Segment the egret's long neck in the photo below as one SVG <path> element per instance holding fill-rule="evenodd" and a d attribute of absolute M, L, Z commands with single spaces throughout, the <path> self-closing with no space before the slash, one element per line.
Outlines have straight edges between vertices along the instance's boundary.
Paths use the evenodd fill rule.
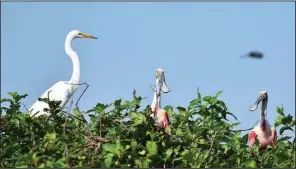
<path fill-rule="evenodd" d="M 261 108 L 260 121 L 260 125 L 262 130 L 265 131 L 266 129 L 266 125 L 267 121 L 266 123 L 267 113 L 267 100 L 268 99 L 264 100 L 263 99 Z"/>
<path fill-rule="evenodd" d="M 78 56 L 76 52 L 72 49 L 71 45 L 72 41 L 75 38 L 72 36 L 67 36 L 65 43 L 65 50 L 67 55 L 71 58 L 73 65 L 73 69 L 72 76 L 69 82 L 73 84 L 78 84 L 80 79 L 80 64 Z M 76 85 L 75 85 L 74 89 L 75 88 L 78 86 Z"/>

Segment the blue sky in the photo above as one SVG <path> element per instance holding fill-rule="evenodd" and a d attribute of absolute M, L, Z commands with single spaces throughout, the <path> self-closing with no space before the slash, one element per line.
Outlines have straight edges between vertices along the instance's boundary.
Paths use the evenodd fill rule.
<path fill-rule="evenodd" d="M 185 106 L 196 96 L 196 90 L 198 86 L 202 95 L 213 95 L 220 90 L 224 91 L 220 98 L 225 101 L 230 111 L 236 115 L 242 123 L 240 128 L 250 128 L 259 118 L 259 109 L 255 112 L 249 112 L 248 108 L 255 102 L 260 90 L 266 89 L 269 95 L 268 110 L 268 119 L 272 125 L 276 117 L 275 107 L 283 104 L 286 112 L 295 115 L 295 22 L 294 3 L 282 2 L 258 3 L 229 2 L 219 3 L 168 3 L 121 3 L 47 2 L 33 2 L 29 3 L 13 2 L 3 2 L 1 6 L 2 15 L 1 30 L 2 28 L 1 45 L 1 98 L 7 96 L 7 92 L 13 91 L 30 94 L 24 101 L 28 108 L 45 90 L 58 81 L 63 80 L 69 80 L 72 72 L 72 64 L 64 49 L 65 38 L 68 32 L 74 29 L 97 36 L 99 40 L 78 39 L 73 42 L 73 47 L 77 52 L 80 58 L 81 70 L 81 82 L 88 82 L 90 86 L 80 103 L 80 108 L 84 110 L 90 109 L 98 103 L 110 103 L 119 98 L 131 99 L 133 88 L 137 90 L 138 95 L 148 98 L 143 101 L 143 108 L 152 102 L 153 94 L 149 86 L 155 82 L 155 71 L 158 67 L 165 69 L 166 81 L 172 92 L 163 96 L 162 105 Z M 240 55 L 245 54 L 251 50 L 258 50 L 263 51 L 266 57 L 262 60 L 246 59 L 240 59 Z M 80 94 L 83 89 L 77 90 Z M 77 92 L 74 97 L 78 98 Z"/>

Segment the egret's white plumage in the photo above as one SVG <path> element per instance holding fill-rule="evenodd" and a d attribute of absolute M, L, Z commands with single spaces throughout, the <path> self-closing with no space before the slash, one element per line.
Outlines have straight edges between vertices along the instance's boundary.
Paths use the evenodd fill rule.
<path fill-rule="evenodd" d="M 78 56 L 76 52 L 72 49 L 71 44 L 73 39 L 78 38 L 85 38 L 98 39 L 95 37 L 81 32 L 77 30 L 71 30 L 73 31 L 69 32 L 66 38 L 65 45 L 65 51 L 72 61 L 73 65 L 73 70 L 71 79 L 68 81 L 60 81 L 55 84 L 43 93 L 40 97 L 41 98 L 47 98 L 48 96 L 48 92 L 51 91 L 49 94 L 49 99 L 52 100 L 58 101 L 62 101 L 60 105 L 62 108 L 67 103 L 75 91 L 77 89 L 80 78 L 80 64 Z M 48 114 L 49 113 L 43 111 L 45 107 L 46 108 L 49 108 L 48 104 L 44 102 L 40 101 L 37 100 L 31 107 L 29 110 L 31 115 L 39 116 L 44 114 Z"/>

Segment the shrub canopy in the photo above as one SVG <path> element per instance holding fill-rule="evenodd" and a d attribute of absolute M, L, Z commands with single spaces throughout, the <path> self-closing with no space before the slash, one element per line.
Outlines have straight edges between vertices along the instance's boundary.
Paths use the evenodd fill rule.
<path fill-rule="evenodd" d="M 72 112 L 77 118 L 68 115 L 59 108 L 59 102 L 41 99 L 49 104 L 49 116 L 43 115 L 32 119 L 28 113 L 20 111 L 21 101 L 28 95 L 20 95 L 15 92 L 10 94 L 10 98 L 1 98 L 1 142 L 0 167 L 48 167 L 91 167 L 108 168 L 112 167 L 137 168 L 162 168 L 164 164 L 168 168 L 183 168 L 187 167 L 194 168 L 246 168 L 263 167 L 267 168 L 280 167 L 295 167 L 295 138 L 281 135 L 287 130 L 294 132 L 295 120 L 290 114 L 286 115 L 283 107 L 276 107 L 277 117 L 274 125 L 278 131 L 278 141 L 275 150 L 270 145 L 266 151 L 258 151 L 258 140 L 250 150 L 246 145 L 248 134 L 242 135 L 240 130 L 233 130 L 239 123 L 234 114 L 229 112 L 224 102 L 219 99 L 220 91 L 214 96 L 208 96 L 202 97 L 198 91 L 196 98 L 192 100 L 187 108 L 178 107 L 174 110 L 171 106 L 164 107 L 170 118 L 170 126 L 163 129 L 155 126 L 154 119 L 148 116 L 152 113 L 149 105 L 140 111 L 142 97 L 137 96 L 135 90 L 132 100 L 123 101 L 119 99 L 110 104 L 99 103 L 89 111 L 79 111 L 76 107 Z M 90 117 L 90 123 L 85 120 L 84 116 Z M 230 122 L 228 118 L 234 118 L 236 122 Z M 8 106 L 3 106 L 6 101 Z M 251 152 L 255 154 L 251 157 Z"/>

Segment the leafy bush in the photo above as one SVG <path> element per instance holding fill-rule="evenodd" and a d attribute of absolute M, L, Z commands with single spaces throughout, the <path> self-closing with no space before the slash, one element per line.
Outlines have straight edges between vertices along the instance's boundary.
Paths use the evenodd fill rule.
<path fill-rule="evenodd" d="M 198 91 L 197 98 L 192 100 L 187 108 L 179 107 L 175 110 L 170 105 L 163 108 L 168 111 L 170 118 L 170 126 L 163 129 L 156 126 L 153 119 L 148 116 L 152 113 L 149 105 L 139 111 L 142 98 L 137 96 L 134 90 L 133 100 L 123 102 L 120 98 L 111 104 L 105 104 L 99 103 L 89 111 L 80 112 L 77 108 L 72 111 L 77 118 L 69 116 L 59 108 L 59 103 L 45 99 L 41 100 L 50 104 L 50 114 L 32 118 L 28 114 L 20 111 L 21 100 L 28 96 L 15 93 L 9 93 L 11 98 L 1 98 L 1 150 L 0 167 L 93 167 L 108 168 L 112 167 L 139 168 L 160 167 L 177 168 L 215 168 L 222 167 L 227 168 L 234 167 L 239 168 L 270 167 L 295 167 L 295 138 L 292 143 L 289 136 L 281 137 L 285 130 L 290 130 L 294 132 L 295 121 L 291 115 L 285 115 L 283 108 L 276 107 L 278 116 L 274 124 L 276 128 L 280 132 L 276 149 L 269 148 L 265 151 L 258 151 L 258 141 L 250 150 L 247 146 L 247 134 L 241 136 L 241 131 L 232 130 L 239 122 L 232 123 L 227 119 L 231 117 L 237 120 L 234 114 L 229 112 L 224 102 L 218 99 L 221 91 L 214 96 L 208 96 L 202 97 Z M 89 116 L 90 122 L 85 121 L 84 116 Z M 5 102 L 9 103 L 8 107 L 2 106 Z M 251 152 L 255 153 L 255 156 L 251 156 Z"/>

